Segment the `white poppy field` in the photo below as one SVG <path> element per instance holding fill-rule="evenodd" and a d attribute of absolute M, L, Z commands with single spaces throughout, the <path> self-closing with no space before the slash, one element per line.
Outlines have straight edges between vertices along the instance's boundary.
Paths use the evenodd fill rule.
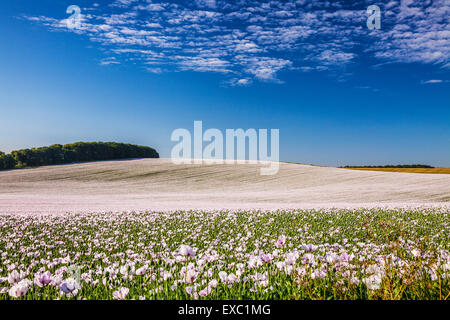
<path fill-rule="evenodd" d="M 4 214 L 0 216 L 0 299 L 207 299 L 244 299 L 255 300 L 280 299 L 448 299 L 450 294 L 450 208 L 421 208 L 375 209 L 323 209 L 319 210 L 239 211 L 229 210 L 105 213 L 54 215 L 37 215 Z"/>

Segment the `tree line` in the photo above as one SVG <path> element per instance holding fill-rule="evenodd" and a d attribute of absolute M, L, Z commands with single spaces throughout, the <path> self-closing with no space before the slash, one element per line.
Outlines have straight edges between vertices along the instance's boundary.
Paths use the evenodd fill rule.
<path fill-rule="evenodd" d="M 46 147 L 42 147 L 27 149 L 16 150 L 8 154 L 0 151 L 0 170 L 19 168 L 34 167 L 47 165 L 64 164 L 77 162 L 92 161 L 109 160 L 131 158 L 159 158 L 158 152 L 154 149 L 150 147 L 128 144 L 112 142 L 78 142 L 76 143 L 63 145 L 57 144 Z"/>
<path fill-rule="evenodd" d="M 339 167 L 342 168 L 434 168 L 433 166 L 421 164 L 406 164 L 404 165 L 393 165 L 375 166 L 349 166 Z"/>

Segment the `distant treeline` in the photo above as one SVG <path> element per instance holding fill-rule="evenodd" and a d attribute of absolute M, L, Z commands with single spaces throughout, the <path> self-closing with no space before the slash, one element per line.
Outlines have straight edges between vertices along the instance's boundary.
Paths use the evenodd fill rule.
<path fill-rule="evenodd" d="M 63 164 L 76 162 L 93 161 L 107 160 L 131 158 L 159 158 L 159 155 L 154 148 L 129 144 L 110 142 L 77 142 L 77 143 L 62 145 L 57 144 L 46 147 L 43 147 L 13 151 L 9 155 L 0 151 L 0 170 L 19 168 L 34 167 L 48 165 Z"/>
<path fill-rule="evenodd" d="M 420 164 L 412 164 L 410 165 L 394 165 L 376 166 L 345 166 L 339 168 L 435 168 L 432 166 Z"/>

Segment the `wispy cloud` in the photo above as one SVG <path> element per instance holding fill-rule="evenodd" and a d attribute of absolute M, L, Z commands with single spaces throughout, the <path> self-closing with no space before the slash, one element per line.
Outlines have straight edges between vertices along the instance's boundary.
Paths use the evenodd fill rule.
<path fill-rule="evenodd" d="M 233 86 L 247 86 L 251 84 L 252 82 L 253 81 L 249 78 L 243 78 L 241 79 L 235 78 L 231 80 L 230 83 Z"/>
<path fill-rule="evenodd" d="M 433 79 L 429 80 L 427 80 L 421 81 L 421 84 L 438 84 L 443 83 L 450 82 L 449 80 Z"/>
<path fill-rule="evenodd" d="M 292 1 L 270 0 L 200 0 L 179 2 L 140 0 L 116 0 L 106 6 L 98 3 L 89 8 L 82 8 L 82 19 L 78 29 L 67 29 L 67 21 L 45 16 L 24 16 L 30 21 L 44 25 L 53 31 L 73 32 L 84 36 L 106 48 L 108 57 L 100 63 L 104 65 L 139 61 L 150 72 L 158 73 L 170 71 L 221 72 L 231 85 L 247 85 L 254 80 L 280 82 L 278 74 L 284 70 L 296 70 L 301 72 L 322 71 L 340 74 L 339 80 L 352 73 L 347 70 L 356 64 L 363 57 L 375 59 L 378 66 L 394 63 L 415 63 L 428 64 L 442 68 L 450 68 L 450 30 L 449 26 L 450 4 L 449 0 L 419 1 L 406 0 L 398 1 L 378 1 L 382 11 L 382 30 L 370 30 L 366 28 L 367 8 L 373 1 L 302 0 Z"/>
<path fill-rule="evenodd" d="M 155 74 L 159 74 L 163 73 L 163 70 L 160 68 L 146 68 L 147 71 Z"/>
<path fill-rule="evenodd" d="M 116 64 L 120 64 L 120 62 L 116 61 L 116 57 L 109 57 L 104 59 L 103 58 L 100 62 L 100 65 L 106 66 L 107 65 Z"/>

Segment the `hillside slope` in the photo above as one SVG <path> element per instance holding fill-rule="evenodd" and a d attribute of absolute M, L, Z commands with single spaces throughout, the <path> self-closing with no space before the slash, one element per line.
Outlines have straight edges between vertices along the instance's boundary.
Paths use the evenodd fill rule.
<path fill-rule="evenodd" d="M 281 163 L 279 174 L 272 176 L 259 176 L 260 165 L 241 164 L 237 165 L 174 165 L 167 159 L 140 159 L 134 160 L 96 162 L 0 172 L 0 213 L 57 213 L 87 211 L 159 210 L 167 209 L 214 208 L 281 208 L 352 207 L 383 205 L 450 205 L 450 175 L 440 174 L 425 174 L 364 171 Z"/>

